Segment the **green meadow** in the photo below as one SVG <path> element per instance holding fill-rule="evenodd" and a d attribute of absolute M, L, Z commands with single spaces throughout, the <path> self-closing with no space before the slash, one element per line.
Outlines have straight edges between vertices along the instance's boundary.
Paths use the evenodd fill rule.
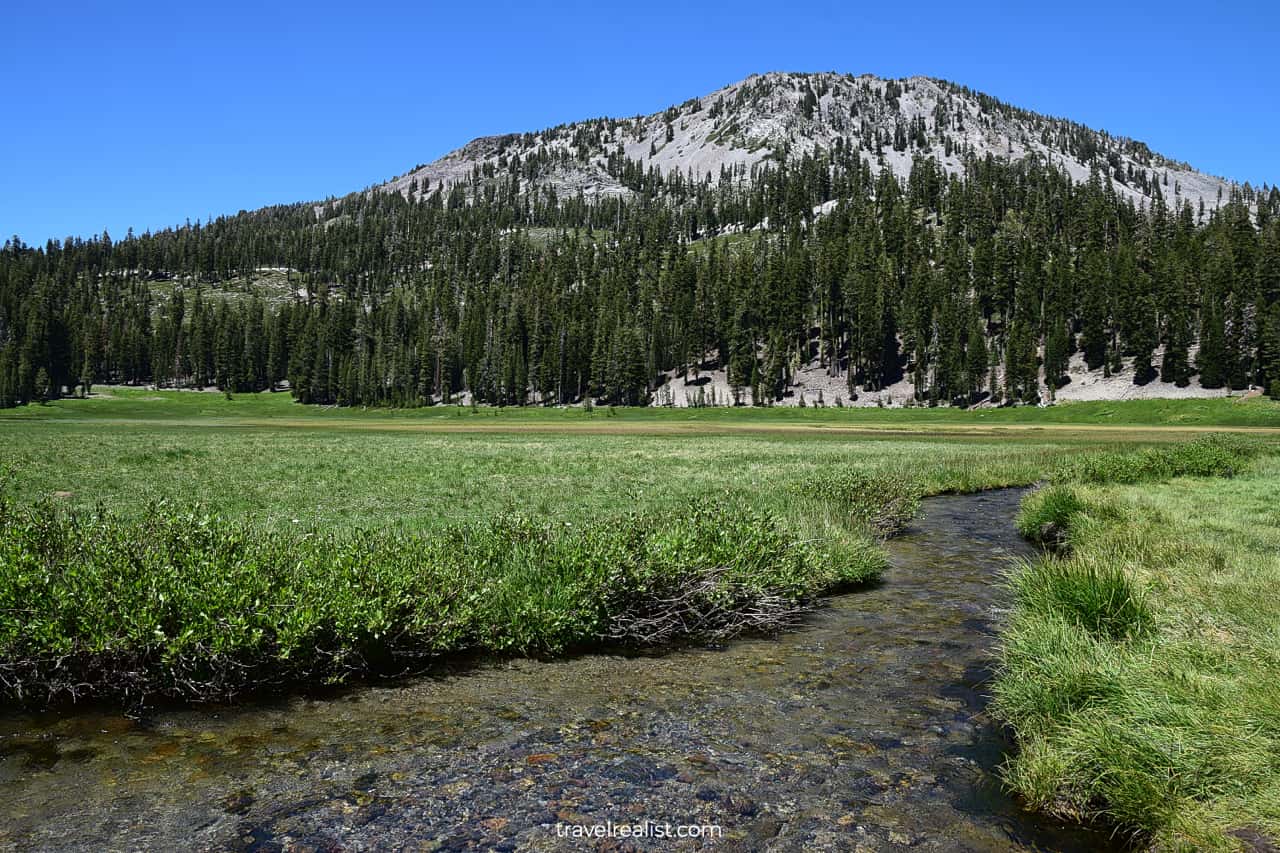
<path fill-rule="evenodd" d="M 1011 408 L 966 412 L 947 409 L 615 409 L 505 409 L 441 407 L 411 411 L 321 408 L 294 404 L 285 394 L 223 395 L 110 389 L 87 400 L 70 399 L 0 413 L 0 463 L 10 470 L 9 495 L 21 503 L 47 498 L 65 507 L 91 511 L 100 504 L 126 516 L 158 502 L 247 518 L 274 530 L 286 525 L 420 529 L 512 512 L 581 521 L 631 509 L 672 507 L 711 490 L 739 490 L 767 500 L 782 484 L 841 467 L 867 473 L 908 468 L 926 494 L 1032 483 L 1066 453 L 1183 440 L 1207 429 L 1280 431 L 1280 404 L 1266 399 L 1085 403 L 1041 409 Z"/>
<path fill-rule="evenodd" d="M 1084 403 L 1040 409 L 505 409 L 343 410 L 299 406 L 280 394 L 236 395 L 105 389 L 97 396 L 11 410 L 0 417 L 0 691 L 9 702 L 41 706 L 94 697 L 131 705 L 161 697 L 203 701 L 419 669 L 437 656 L 467 653 L 551 655 L 604 645 L 638 647 L 786 629 L 823 595 L 873 582 L 888 566 L 882 540 L 904 526 L 927 495 L 1034 483 L 1018 522 L 1023 534 L 1050 550 L 1009 574 L 1012 608 L 1003 626 L 993 709 L 1018 739 L 1004 778 L 1032 807 L 1076 819 L 1099 819 L 1167 847 L 1231 847 L 1247 831 L 1280 834 L 1280 610 L 1275 606 L 1280 550 L 1280 405 L 1265 399 Z"/>

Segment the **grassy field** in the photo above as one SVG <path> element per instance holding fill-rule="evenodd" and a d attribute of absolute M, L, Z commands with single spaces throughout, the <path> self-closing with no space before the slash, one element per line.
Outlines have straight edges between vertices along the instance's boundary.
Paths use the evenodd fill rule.
<path fill-rule="evenodd" d="M 194 505 L 275 528 L 295 524 L 325 528 L 388 527 L 416 530 L 513 511 L 579 521 L 641 506 L 660 511 L 714 490 L 747 491 L 758 497 L 784 493 L 777 486 L 839 467 L 871 472 L 909 468 L 926 493 L 1031 483 L 1066 453 L 1187 438 L 1204 429 L 1228 427 L 1280 432 L 1280 406 L 1268 400 L 1153 401 L 961 412 L 944 409 L 804 409 L 598 410 L 437 408 L 409 412 L 326 409 L 293 404 L 285 394 L 241 395 L 229 401 L 216 394 L 112 390 L 88 400 L 67 400 L 0 413 L 0 464 L 12 471 L 11 494 L 22 503 L 48 496 L 69 507 L 91 509 L 100 503 L 127 515 L 162 500 L 178 506 Z"/>
<path fill-rule="evenodd" d="M 1265 840 L 1280 838 L 1280 534 L 1280 459 L 1268 455 L 1241 473 L 1233 463 L 1210 460 L 1195 473 L 1237 474 L 1229 478 L 1169 477 L 1168 465 L 1155 459 L 1145 468 L 1129 461 L 1081 465 L 1063 473 L 1061 482 L 1026 499 L 1019 524 L 1025 533 L 1059 543 L 1062 552 L 1017 569 L 1012 578 L 1017 604 L 1003 634 L 1000 671 L 995 686 L 997 714 L 1017 733 L 1020 748 L 1007 767 L 1007 780 L 1034 806 L 1070 818 L 1102 817 L 1162 849 L 1272 849 Z"/>
<path fill-rule="evenodd" d="M 1028 437 L 1013 450 L 988 440 L 789 432 L 601 432 L 521 428 L 508 413 L 448 414 L 464 423 L 450 432 L 377 427 L 420 423 L 423 419 L 308 410 L 271 395 L 228 401 L 214 395 L 123 393 L 20 411 L 0 424 L 8 477 L 0 540 L 0 679 L 7 695 L 37 702 L 76 695 L 157 693 L 193 698 L 225 696 L 247 688 L 340 679 L 353 672 L 386 669 L 429 654 L 463 651 L 551 653 L 606 641 L 641 644 L 782 627 L 819 594 L 875 578 L 885 564 L 877 539 L 908 518 L 923 493 L 1030 481 L 1067 447 Z M 471 424 L 490 417 L 512 426 L 504 432 L 477 431 Z"/>
<path fill-rule="evenodd" d="M 605 432 L 677 432 L 777 430 L 904 430 L 914 432 L 942 427 L 957 431 L 1011 428 L 1022 429 L 1074 427 L 1128 430 L 1135 427 L 1163 430 L 1227 429 L 1280 429 L 1280 403 L 1267 397 L 1079 402 L 1046 407 L 1014 407 L 968 410 L 951 408 L 717 407 L 694 409 L 640 408 L 522 407 L 505 408 L 442 406 L 413 409 L 372 409 L 305 406 L 294 403 L 286 392 L 236 395 L 232 401 L 215 392 L 178 392 L 98 387 L 89 400 L 65 399 L 47 404 L 0 411 L 0 424 L 30 421 L 42 422 L 89 420 L 97 423 L 142 420 L 153 423 L 213 426 L 298 425 L 345 425 L 350 429 L 489 430 L 537 430 Z"/>
<path fill-rule="evenodd" d="M 8 472 L 0 510 L 0 692 L 34 705 L 92 694 L 131 702 L 157 694 L 200 700 L 418 666 L 433 655 L 465 651 L 549 654 L 611 641 L 637 645 L 784 627 L 819 595 L 874 579 L 886 565 L 879 539 L 906 521 L 924 495 L 1055 480 L 1028 502 L 1021 524 L 1028 535 L 1070 551 L 1027 567 L 1013 579 L 1017 604 L 1005 635 L 996 706 L 1022 744 L 1006 778 L 1036 807 L 1074 816 L 1101 815 L 1170 844 L 1225 845 L 1232 830 L 1278 832 L 1280 624 L 1275 598 L 1280 463 L 1261 452 L 1280 445 L 1280 407 L 1268 400 L 1154 401 L 962 412 L 945 409 L 470 410 L 370 411 L 302 408 L 278 393 L 240 396 L 110 389 L 98 397 L 0 413 L 0 463 Z"/>

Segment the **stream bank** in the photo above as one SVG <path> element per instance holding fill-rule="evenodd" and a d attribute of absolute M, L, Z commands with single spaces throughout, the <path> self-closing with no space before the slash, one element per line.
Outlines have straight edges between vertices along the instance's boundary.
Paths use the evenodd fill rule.
<path fill-rule="evenodd" d="M 587 846 L 556 834 L 558 826 L 637 823 L 719 826 L 720 840 L 681 842 L 721 849 L 1098 850 L 1112 845 L 1108 836 L 1029 815 L 1003 792 L 995 771 L 1009 744 L 983 714 L 993 608 L 1003 602 L 997 575 L 1010 558 L 1030 552 L 1012 526 L 1019 490 L 931 498 L 906 534 L 888 543 L 893 567 L 876 587 L 830 599 L 794 633 L 651 656 L 589 655 L 550 662 L 518 660 L 384 686 L 367 686 L 329 698 L 303 697 L 248 708 L 166 711 L 141 721 L 90 712 L 0 718 L 0 847 L 11 849 L 243 849 L 557 850 Z M 670 841 L 613 839 L 594 842 L 598 849 L 669 849 Z"/>

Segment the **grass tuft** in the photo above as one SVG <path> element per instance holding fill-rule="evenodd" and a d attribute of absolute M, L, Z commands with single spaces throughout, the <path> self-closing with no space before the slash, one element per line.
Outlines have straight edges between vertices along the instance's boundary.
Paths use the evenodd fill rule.
<path fill-rule="evenodd" d="M 1136 639 L 1149 633 L 1153 625 L 1153 615 L 1145 597 L 1122 567 L 1104 560 L 1060 558 L 1046 555 L 1026 565 L 1014 574 L 1012 583 L 1018 605 L 1071 623 L 1094 637 L 1117 641 Z"/>
<path fill-rule="evenodd" d="M 1023 498 L 1016 523 L 1019 532 L 1027 539 L 1043 547 L 1061 547 L 1065 545 L 1073 522 L 1083 510 L 1084 506 L 1075 489 L 1069 486 L 1055 485 L 1031 492 Z"/>

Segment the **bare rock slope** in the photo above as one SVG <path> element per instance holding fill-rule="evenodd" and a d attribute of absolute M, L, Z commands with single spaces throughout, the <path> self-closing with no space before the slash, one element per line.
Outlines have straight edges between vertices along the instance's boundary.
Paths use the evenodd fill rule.
<path fill-rule="evenodd" d="M 675 170 L 699 180 L 723 174 L 749 179 L 752 169 L 784 152 L 792 156 L 840 144 L 861 151 L 876 172 L 886 168 L 905 179 L 916 156 L 931 156 L 950 173 L 961 173 L 966 155 L 1014 160 L 1034 155 L 1067 171 L 1075 180 L 1088 180 L 1091 160 L 1101 160 L 1118 193 L 1142 203 L 1157 182 L 1166 201 L 1176 206 L 1184 199 L 1211 209 L 1229 199 L 1231 183 L 1155 153 L 1141 142 L 1014 107 L 965 87 L 925 76 L 893 81 L 868 75 L 775 72 L 751 77 L 658 113 L 626 119 L 598 118 L 533 132 L 479 138 L 433 163 L 420 166 L 380 187 L 414 194 L 520 174 L 528 186 L 553 188 L 558 195 L 629 194 L 610 165 L 629 159 L 667 174 Z"/>

